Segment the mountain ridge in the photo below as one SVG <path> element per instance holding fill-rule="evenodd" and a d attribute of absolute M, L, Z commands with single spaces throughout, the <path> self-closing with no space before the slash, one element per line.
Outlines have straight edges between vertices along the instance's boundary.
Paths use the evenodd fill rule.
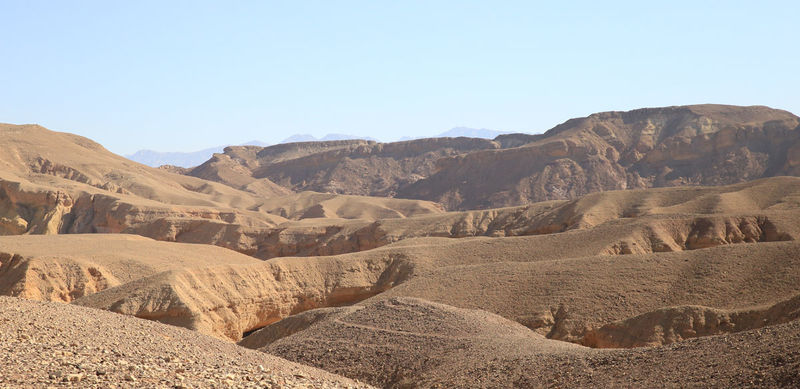
<path fill-rule="evenodd" d="M 800 118 L 789 112 L 762 106 L 736 106 L 706 104 L 603 112 L 568 120 L 541 134 L 501 134 L 490 140 L 475 138 L 428 138 L 386 143 L 353 143 L 346 146 L 340 143 L 312 142 L 308 144 L 294 143 L 284 146 L 281 160 L 264 158 L 275 150 L 274 146 L 243 152 L 241 148 L 229 148 L 217 157 L 216 166 L 210 161 L 185 174 L 212 177 L 211 171 L 235 172 L 241 181 L 265 178 L 294 191 L 312 190 L 323 192 L 418 199 L 437 202 L 451 210 L 483 209 L 519 205 L 536 201 L 573 199 L 592 192 L 621 189 L 692 185 L 724 185 L 763 177 L 800 174 Z"/>

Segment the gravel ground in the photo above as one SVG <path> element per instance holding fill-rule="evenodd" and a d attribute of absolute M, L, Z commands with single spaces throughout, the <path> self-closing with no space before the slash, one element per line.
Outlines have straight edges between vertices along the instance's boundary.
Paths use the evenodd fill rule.
<path fill-rule="evenodd" d="M 61 387 L 122 388 L 146 387 L 157 388 L 270 388 L 299 387 L 330 388 L 365 388 L 369 386 L 313 368 L 297 364 L 184 329 L 103 311 L 57 303 L 44 303 L 9 297 L 0 298 L 0 388 L 38 388 Z"/>

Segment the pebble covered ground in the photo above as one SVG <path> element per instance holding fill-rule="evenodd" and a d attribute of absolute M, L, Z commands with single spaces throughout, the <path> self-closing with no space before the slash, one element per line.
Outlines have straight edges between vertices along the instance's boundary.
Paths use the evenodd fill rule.
<path fill-rule="evenodd" d="M 297 364 L 188 330 L 108 312 L 58 303 L 44 303 L 9 297 L 0 298 L 0 388 L 37 388 L 60 387 L 115 388 L 279 388 L 298 387 L 321 388 L 369 388 L 366 384 L 360 383 L 313 368 Z"/>

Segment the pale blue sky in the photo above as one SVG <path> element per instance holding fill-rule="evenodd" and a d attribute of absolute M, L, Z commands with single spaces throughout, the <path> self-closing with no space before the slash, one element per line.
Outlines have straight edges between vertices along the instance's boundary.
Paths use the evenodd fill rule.
<path fill-rule="evenodd" d="M 432 135 L 456 126 L 539 132 L 570 118 L 600 111 L 712 102 L 744 105 L 763 104 L 800 113 L 800 1 L 736 1 L 604 2 L 462 1 L 72 1 L 0 1 L 0 122 L 34 123 L 87 136 L 122 154 L 141 149 L 188 151 L 257 139 L 273 143 L 294 133 L 347 133 L 391 140 L 406 136 Z"/>

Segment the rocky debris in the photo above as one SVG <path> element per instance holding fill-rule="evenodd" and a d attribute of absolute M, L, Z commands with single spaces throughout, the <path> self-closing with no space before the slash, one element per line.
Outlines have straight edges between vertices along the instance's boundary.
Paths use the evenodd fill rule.
<path fill-rule="evenodd" d="M 4 368 L 0 372 L 0 386 L 37 388 L 52 387 L 130 388 L 139 387 L 167 387 L 202 388 L 207 387 L 240 388 L 290 387 L 345 388 L 366 388 L 367 386 L 318 370 L 252 351 L 187 330 L 106 312 L 54 303 L 43 303 L 0 296 L 0 362 Z"/>

